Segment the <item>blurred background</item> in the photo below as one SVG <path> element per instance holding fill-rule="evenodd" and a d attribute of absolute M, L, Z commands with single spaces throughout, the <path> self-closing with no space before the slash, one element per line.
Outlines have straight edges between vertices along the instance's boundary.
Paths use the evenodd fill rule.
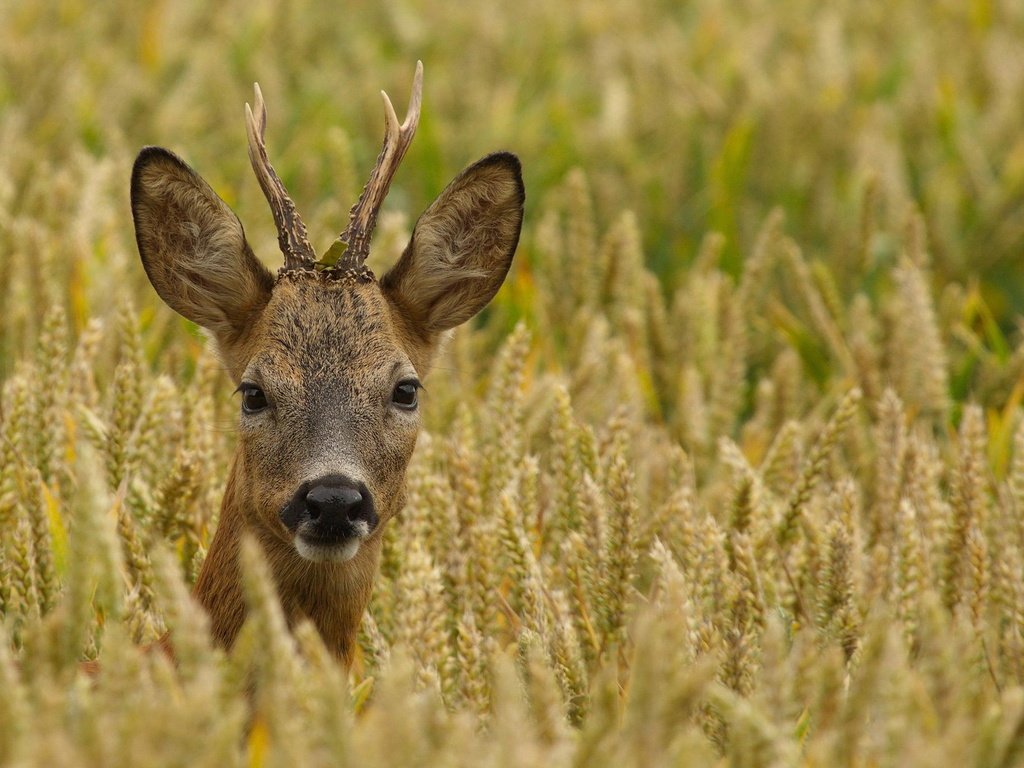
<path fill-rule="evenodd" d="M 826 260 L 844 297 L 864 288 L 896 258 L 910 209 L 922 213 L 937 291 L 951 279 L 975 288 L 1000 331 L 1011 331 L 1024 296 L 1024 142 L 1020 106 L 1024 101 L 1024 6 L 1007 0 L 945 0 L 884 4 L 803 0 L 584 1 L 568 5 L 536 0 L 470 3 L 439 1 L 336 4 L 319 0 L 131 3 L 44 0 L 2 3 L 0 48 L 0 299 L 4 304 L 0 372 L 31 344 L 47 302 L 65 300 L 77 326 L 126 291 L 147 311 L 155 301 L 136 265 L 126 193 L 131 160 L 143 144 L 159 144 L 179 152 L 238 211 L 261 258 L 277 265 L 272 223 L 247 164 L 242 106 L 259 80 L 268 104 L 270 155 L 310 227 L 315 248 L 324 249 L 338 232 L 379 148 L 382 132 L 381 88 L 404 110 L 415 60 L 425 62 L 425 101 L 421 126 L 385 209 L 410 221 L 457 171 L 486 152 L 505 147 L 522 156 L 528 189 L 527 230 L 514 276 L 525 287 L 542 223 L 565 206 L 567 173 L 583 168 L 595 221 L 611 223 L 626 209 L 635 212 L 645 261 L 670 295 L 710 231 L 725 236 L 716 264 L 735 277 L 770 211 L 782 209 L 784 230 L 814 259 Z M 68 288 L 45 297 L 46 284 Z"/>

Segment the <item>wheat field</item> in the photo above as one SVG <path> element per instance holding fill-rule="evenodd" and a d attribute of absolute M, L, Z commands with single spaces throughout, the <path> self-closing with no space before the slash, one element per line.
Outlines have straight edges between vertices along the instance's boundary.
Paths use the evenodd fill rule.
<path fill-rule="evenodd" d="M 323 0 L 163 1 L 10 0 L 0 10 L 0 764 L 39 766 L 1023 766 L 1024 753 L 1024 345 L 1018 313 L 1024 302 L 1024 6 L 1010 0 L 909 0 L 899 4 L 750 0 L 470 3 L 398 0 L 340 8 Z M 385 206 L 370 262 L 378 273 L 399 255 L 417 215 L 458 170 L 493 149 L 515 150 L 524 164 L 528 201 L 523 236 L 509 281 L 480 320 L 458 332 L 426 384 L 423 431 L 408 476 L 408 506 L 387 528 L 381 572 L 351 672 L 337 667 L 309 625 L 287 633 L 260 553 L 244 550 L 248 624 L 230 654 L 213 649 L 189 592 L 215 526 L 234 440 L 238 399 L 199 330 L 160 305 L 138 261 L 127 198 L 130 166 L 141 145 L 163 144 L 185 157 L 238 213 L 259 256 L 277 269 L 275 230 L 246 158 L 243 108 L 257 79 L 269 104 L 269 149 L 320 250 L 335 237 L 380 147 L 380 88 L 403 105 L 417 58 L 426 68 L 423 122 Z M 178 663 L 139 648 L 171 630 Z M 99 659 L 99 676 L 81 671 L 85 659 Z"/>

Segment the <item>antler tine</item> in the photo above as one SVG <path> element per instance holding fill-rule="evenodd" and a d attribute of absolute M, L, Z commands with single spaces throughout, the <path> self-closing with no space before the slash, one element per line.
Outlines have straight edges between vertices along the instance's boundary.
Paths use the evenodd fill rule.
<path fill-rule="evenodd" d="M 369 253 L 369 243 L 379 210 L 386 196 L 393 178 L 412 140 L 418 125 L 422 100 L 423 66 L 421 61 L 417 61 L 409 105 L 404 122 L 400 125 L 391 101 L 385 92 L 381 91 L 385 109 L 385 135 L 382 148 L 370 177 L 357 202 L 350 211 L 350 221 L 339 239 L 348 246 L 341 261 L 346 268 L 360 268 Z"/>
<path fill-rule="evenodd" d="M 313 269 L 316 261 L 315 253 L 309 242 L 306 228 L 283 184 L 269 161 L 264 140 L 267 118 L 266 108 L 258 82 L 254 87 L 254 99 L 255 111 L 246 103 L 246 119 L 248 139 L 248 152 L 253 169 L 271 209 L 278 233 L 278 242 L 284 256 L 284 270 Z"/>

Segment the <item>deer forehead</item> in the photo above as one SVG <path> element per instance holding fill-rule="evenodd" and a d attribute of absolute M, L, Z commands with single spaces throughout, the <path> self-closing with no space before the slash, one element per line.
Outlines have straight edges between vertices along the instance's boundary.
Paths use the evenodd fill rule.
<path fill-rule="evenodd" d="M 308 388 L 330 382 L 354 393 L 390 383 L 394 373 L 415 374 L 416 345 L 403 333 L 400 320 L 376 283 L 332 280 L 313 271 L 290 276 L 286 273 L 278 282 L 251 335 L 247 369 L 269 379 L 265 384 Z"/>

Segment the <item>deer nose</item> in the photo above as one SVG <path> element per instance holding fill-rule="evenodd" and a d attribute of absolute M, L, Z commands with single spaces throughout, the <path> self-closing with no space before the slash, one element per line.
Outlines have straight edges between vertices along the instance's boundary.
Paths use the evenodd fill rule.
<path fill-rule="evenodd" d="M 357 514 L 363 503 L 363 496 L 358 488 L 346 486 L 315 485 L 307 493 L 305 499 L 310 519 L 314 522 L 324 518 L 325 523 L 330 517 L 339 520 L 348 520 L 352 518 L 353 512 Z"/>
<path fill-rule="evenodd" d="M 295 504 L 281 516 L 283 521 L 293 531 L 304 521 L 311 526 L 306 533 L 325 541 L 343 540 L 350 538 L 365 538 L 375 529 L 379 521 L 371 495 L 365 485 L 341 475 L 328 475 L 313 481 L 299 490 Z"/>
<path fill-rule="evenodd" d="M 300 535 L 324 545 L 368 537 L 378 525 L 379 519 L 371 493 L 365 485 L 344 475 L 323 475 L 300 485 L 291 499 L 280 511 L 279 518 L 290 533 Z"/>

